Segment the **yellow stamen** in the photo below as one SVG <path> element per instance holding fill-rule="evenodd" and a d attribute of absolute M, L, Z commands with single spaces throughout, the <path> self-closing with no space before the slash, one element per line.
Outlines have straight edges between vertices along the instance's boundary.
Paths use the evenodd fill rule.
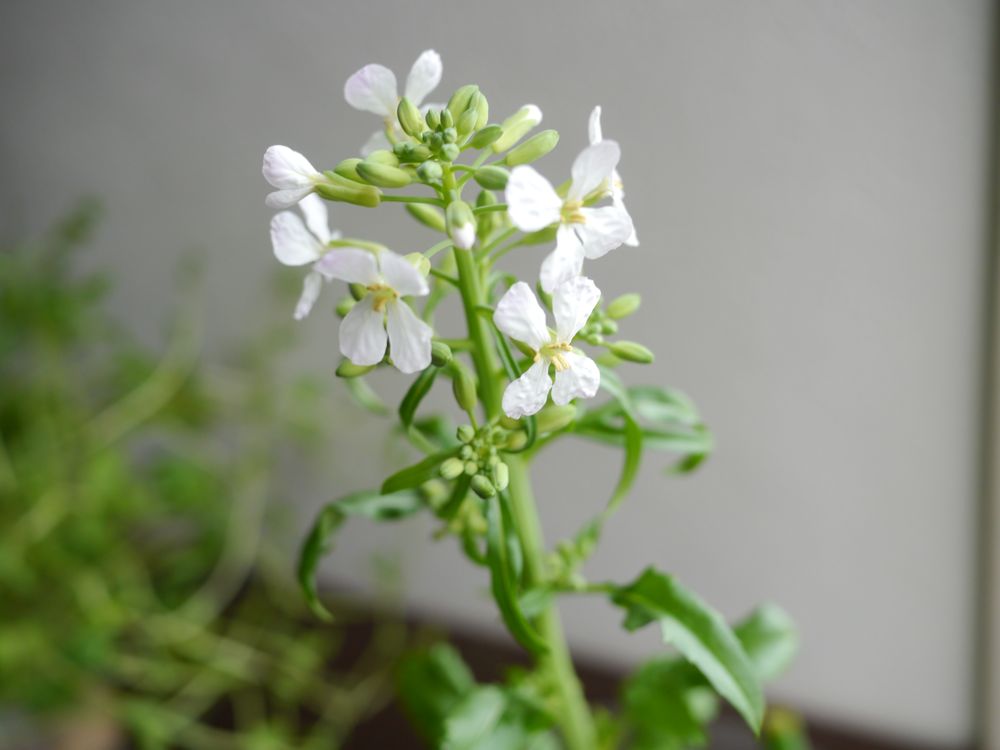
<path fill-rule="evenodd" d="M 575 223 L 582 224 L 586 222 L 586 217 L 582 212 L 583 202 L 578 200 L 576 201 L 568 201 L 563 204 L 562 212 L 562 216 L 564 223 Z"/>
<path fill-rule="evenodd" d="M 378 312 L 383 311 L 387 303 L 392 300 L 397 299 L 399 295 L 394 289 L 384 284 L 379 283 L 367 286 L 367 291 L 374 296 L 373 305 L 373 309 Z"/>

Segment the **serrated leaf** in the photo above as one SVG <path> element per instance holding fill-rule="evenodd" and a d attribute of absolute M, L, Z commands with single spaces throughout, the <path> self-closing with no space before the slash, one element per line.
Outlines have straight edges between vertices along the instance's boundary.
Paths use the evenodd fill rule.
<path fill-rule="evenodd" d="M 736 636 L 719 614 L 669 576 L 648 567 L 631 585 L 618 588 L 612 595 L 612 601 L 626 610 L 624 628 L 634 630 L 656 621 L 660 626 L 664 642 L 674 646 L 689 661 L 696 666 L 717 692 L 728 701 L 744 718 L 755 733 L 759 733 L 764 713 L 763 695 L 751 662 Z"/>

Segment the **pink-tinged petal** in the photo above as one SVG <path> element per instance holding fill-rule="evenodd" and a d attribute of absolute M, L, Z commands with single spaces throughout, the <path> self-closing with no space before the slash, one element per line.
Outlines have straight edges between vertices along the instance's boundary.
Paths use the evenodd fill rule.
<path fill-rule="evenodd" d="M 559 228 L 557 235 L 557 244 L 555 250 L 546 257 L 541 266 L 540 273 L 540 280 L 544 291 L 551 294 L 554 289 L 562 283 L 579 275 L 582 270 L 584 256 L 582 246 L 574 228 L 581 225 L 564 225 Z"/>
<path fill-rule="evenodd" d="M 312 187 L 321 175 L 301 153 L 282 145 L 274 145 L 267 149 L 263 158 L 262 173 L 267 182 L 274 187 L 284 190 Z"/>
<path fill-rule="evenodd" d="M 620 148 L 616 142 L 608 140 L 596 143 L 585 148 L 576 158 L 571 170 L 572 182 L 567 195 L 567 201 L 579 201 L 596 189 L 605 181 L 609 179 L 620 158 Z"/>
<path fill-rule="evenodd" d="M 367 286 L 379 283 L 381 279 L 375 257 L 371 252 L 358 248 L 345 247 L 332 250 L 328 252 L 316 262 L 315 269 L 328 279 L 338 279 L 351 283 L 361 284 Z"/>
<path fill-rule="evenodd" d="M 634 230 L 630 216 L 621 204 L 608 206 L 580 209 L 586 220 L 575 227 L 586 258 L 595 259 L 620 246 L 631 236 Z"/>
<path fill-rule="evenodd" d="M 294 320 L 301 320 L 309 314 L 319 296 L 323 281 L 322 275 L 315 271 L 311 271 L 304 279 L 302 292 L 295 308 L 294 315 Z"/>
<path fill-rule="evenodd" d="M 274 191 L 268 194 L 265 199 L 265 204 L 268 208 L 275 209 L 287 209 L 295 206 L 305 197 L 314 191 L 312 186 L 306 187 Z"/>
<path fill-rule="evenodd" d="M 425 277 L 418 271 L 416 267 L 403 257 L 389 250 L 383 250 L 378 257 L 381 274 L 387 284 L 399 294 L 403 296 L 423 296 L 429 293 L 429 286 Z"/>
<path fill-rule="evenodd" d="M 437 87 L 441 80 L 443 67 L 440 56 L 435 50 L 426 50 L 417 59 L 409 72 L 405 87 L 405 96 L 414 104 L 419 107 L 427 95 Z"/>
<path fill-rule="evenodd" d="M 374 309 L 374 296 L 369 294 L 355 304 L 341 323 L 339 333 L 340 352 L 356 365 L 366 366 L 379 363 L 385 355 L 387 342 L 383 311 Z"/>
<path fill-rule="evenodd" d="M 550 334 L 546 325 L 545 314 L 530 287 L 525 282 L 516 282 L 503 296 L 497 304 L 493 316 L 494 323 L 500 331 L 510 337 L 527 345 L 537 351 L 550 341 Z"/>
<path fill-rule="evenodd" d="M 272 217 L 270 224 L 270 234 L 274 255 L 280 263 L 290 266 L 298 266 L 313 262 L 320 258 L 324 248 L 315 237 L 307 229 L 300 218 L 295 214 L 289 211 L 282 211 Z"/>
<path fill-rule="evenodd" d="M 409 374 L 421 371 L 429 365 L 431 360 L 431 343 L 433 332 L 431 326 L 419 319 L 411 308 L 403 301 L 397 299 L 391 301 L 386 305 L 387 317 L 387 327 L 392 363 L 402 373 Z"/>
<path fill-rule="evenodd" d="M 534 364 L 516 380 L 510 383 L 505 390 L 502 399 L 502 408 L 505 414 L 513 419 L 517 419 L 537 413 L 546 403 L 548 393 L 552 386 L 552 381 L 548 373 L 549 363 L 543 360 Z"/>
<path fill-rule="evenodd" d="M 600 106 L 595 106 L 589 118 L 588 127 L 589 143 L 592 145 L 602 141 L 601 114 L 602 110 Z"/>
<path fill-rule="evenodd" d="M 325 201 L 315 194 L 309 194 L 299 202 L 299 207 L 304 216 L 306 226 L 324 246 L 331 238 L 327 206 Z"/>
<path fill-rule="evenodd" d="M 600 371 L 596 364 L 587 356 L 573 352 L 561 355 L 569 367 L 561 371 L 556 372 L 555 383 L 552 389 L 552 398 L 554 403 L 558 405 L 564 405 L 576 398 L 592 398 L 597 392 L 600 382 Z"/>
<path fill-rule="evenodd" d="M 512 170 L 505 192 L 509 215 L 513 224 L 523 231 L 528 232 L 538 231 L 560 220 L 562 200 L 548 181 L 531 166 L 521 165 Z"/>
<path fill-rule="evenodd" d="M 578 276 L 564 282 L 555 288 L 552 297 L 552 309 L 556 321 L 557 337 L 559 342 L 569 343 L 580 329 L 585 325 L 601 296 L 601 292 L 590 278 Z"/>
<path fill-rule="evenodd" d="M 360 150 L 360 156 L 366 157 L 376 150 L 392 150 L 392 145 L 383 130 L 378 130 L 373 133 Z"/>
<path fill-rule="evenodd" d="M 349 78 L 345 84 L 344 95 L 348 104 L 357 109 L 370 112 L 385 117 L 395 113 L 398 98 L 396 77 L 393 72 L 384 66 L 377 64 L 369 64 L 360 69 Z"/>

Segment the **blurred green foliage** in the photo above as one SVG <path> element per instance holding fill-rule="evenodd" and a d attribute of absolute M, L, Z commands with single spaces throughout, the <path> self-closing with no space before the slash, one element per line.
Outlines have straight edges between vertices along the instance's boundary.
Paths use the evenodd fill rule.
<path fill-rule="evenodd" d="M 89 202 L 40 239 L 0 250 L 0 713 L 0 746 L 180 748 L 329 748 L 338 746 L 356 722 L 384 704 L 392 661 L 406 637 L 400 632 L 381 634 L 352 671 L 334 673 L 329 666 L 340 646 L 337 628 L 315 633 L 301 623 L 300 600 L 271 529 L 281 528 L 273 508 L 282 498 L 281 472 L 303 467 L 322 430 L 319 386 L 309 379 L 288 385 L 268 367 L 276 350 L 293 340 L 287 325 L 275 327 L 225 361 L 201 358 L 192 272 L 184 272 L 178 282 L 178 309 L 188 311 L 175 322 L 166 353 L 159 357 L 134 341 L 104 310 L 107 276 L 82 274 L 76 255 L 94 231 L 99 211 Z M 31 727 L 33 738 L 16 738 L 15 725 Z"/>

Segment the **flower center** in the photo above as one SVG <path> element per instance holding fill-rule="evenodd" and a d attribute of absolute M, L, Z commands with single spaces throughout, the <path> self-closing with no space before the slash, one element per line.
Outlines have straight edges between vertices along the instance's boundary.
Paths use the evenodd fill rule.
<path fill-rule="evenodd" d="M 553 364 L 557 372 L 561 372 L 570 368 L 568 360 L 564 356 L 564 354 L 572 351 L 572 347 L 570 343 L 562 342 L 555 342 L 544 346 L 535 355 L 534 361 L 547 360 Z"/>
<path fill-rule="evenodd" d="M 564 223 L 571 224 L 575 223 L 582 224 L 586 222 L 586 217 L 582 212 L 583 202 L 579 200 L 574 201 L 568 201 L 563 204 L 562 211 L 562 218 Z"/>
<path fill-rule="evenodd" d="M 368 292 L 373 295 L 373 307 L 375 311 L 381 312 L 389 301 L 397 299 L 399 295 L 395 290 L 384 284 L 378 283 L 367 286 Z"/>

